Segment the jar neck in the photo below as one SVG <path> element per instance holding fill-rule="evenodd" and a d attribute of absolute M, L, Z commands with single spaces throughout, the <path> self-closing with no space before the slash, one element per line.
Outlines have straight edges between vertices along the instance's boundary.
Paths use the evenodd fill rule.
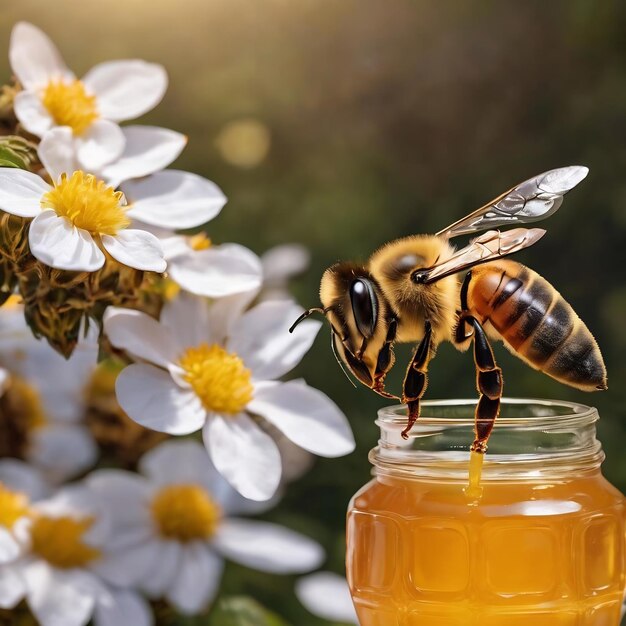
<path fill-rule="evenodd" d="M 489 442 L 489 448 L 484 460 L 482 479 L 488 481 L 532 480 L 573 478 L 598 471 L 605 456 L 596 435 L 596 421 L 600 418 L 595 408 L 573 403 L 541 400 L 503 399 L 500 413 Z M 469 446 L 474 437 L 474 417 L 475 401 L 466 400 L 424 401 L 421 415 L 405 441 L 400 435 L 406 424 L 406 408 L 402 406 L 387 407 L 379 410 L 377 423 L 382 431 L 378 445 L 372 450 L 369 457 L 377 474 L 417 479 L 467 480 L 469 457 Z"/>

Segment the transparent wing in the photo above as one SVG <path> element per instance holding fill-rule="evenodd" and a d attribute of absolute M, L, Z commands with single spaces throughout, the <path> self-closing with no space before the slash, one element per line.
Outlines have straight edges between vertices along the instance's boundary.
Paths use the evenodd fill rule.
<path fill-rule="evenodd" d="M 588 173 L 588 168 L 581 166 L 570 166 L 545 172 L 516 186 L 484 206 L 439 232 L 437 235 L 449 238 L 478 231 L 541 220 L 553 214 L 560 207 L 564 195 L 584 179 Z"/>
<path fill-rule="evenodd" d="M 517 228 L 503 232 L 497 231 L 489 231 L 472 240 L 469 245 L 459 250 L 450 258 L 430 268 L 416 271 L 413 276 L 416 282 L 428 284 L 450 275 L 455 274 L 476 265 L 512 254 L 530 246 L 537 242 L 547 231 L 536 228 L 531 229 Z"/>

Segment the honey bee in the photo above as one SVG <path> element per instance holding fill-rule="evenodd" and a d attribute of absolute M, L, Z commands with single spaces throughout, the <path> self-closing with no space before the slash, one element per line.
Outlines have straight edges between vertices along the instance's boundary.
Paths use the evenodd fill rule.
<path fill-rule="evenodd" d="M 405 439 L 420 414 L 420 402 L 426 390 L 428 365 L 441 341 L 449 341 L 462 352 L 473 343 L 478 399 L 475 412 L 475 437 L 470 450 L 484 453 L 499 410 L 503 387 L 502 371 L 497 365 L 489 340 L 501 340 L 512 353 L 536 369 L 565 384 L 587 391 L 607 389 L 606 369 L 598 345 L 585 324 L 553 286 L 532 269 L 504 258 L 536 243 L 547 232 L 543 229 L 518 227 L 503 231 L 494 229 L 545 219 L 560 207 L 564 195 L 584 179 L 589 171 L 586 167 L 573 166 L 547 171 L 518 185 L 434 235 L 415 235 L 392 241 L 374 252 L 367 263 L 338 262 L 324 272 L 319 290 L 322 306 L 307 310 L 289 330 L 314 312 L 322 313 L 331 324 L 331 346 L 340 365 L 350 371 L 356 379 L 380 395 L 407 403 L 408 421 L 402 435 Z M 385 377 L 394 364 L 394 343 L 417 343 L 406 373 L 400 398 L 385 389 Z M 485 231 L 466 246 L 456 251 L 449 241 L 456 236 Z"/>

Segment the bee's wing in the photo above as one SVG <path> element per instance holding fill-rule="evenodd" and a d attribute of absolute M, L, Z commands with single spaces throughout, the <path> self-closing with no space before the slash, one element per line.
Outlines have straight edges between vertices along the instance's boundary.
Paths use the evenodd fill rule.
<path fill-rule="evenodd" d="M 588 173 L 588 168 L 581 166 L 570 166 L 548 171 L 519 184 L 484 206 L 439 232 L 437 235 L 448 238 L 479 231 L 505 226 L 531 222 L 543 219 L 551 215 L 560 207 L 564 195 L 584 179 Z"/>
<path fill-rule="evenodd" d="M 421 283 L 431 283 L 479 264 L 509 255 L 532 245 L 538 241 L 547 231 L 536 228 L 531 229 L 517 228 L 503 232 L 497 231 L 489 231 L 472 240 L 469 245 L 455 252 L 452 257 L 430 268 L 415 271 L 414 280 Z"/>

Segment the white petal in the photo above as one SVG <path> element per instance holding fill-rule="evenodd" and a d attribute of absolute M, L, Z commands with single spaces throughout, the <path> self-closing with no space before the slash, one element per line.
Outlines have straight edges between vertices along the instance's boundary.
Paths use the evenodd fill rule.
<path fill-rule="evenodd" d="M 41 473 L 37 470 L 26 463 L 15 459 L 0 459 L 0 482 L 4 484 L 7 488 L 24 493 L 32 500 L 38 500 L 48 494 L 48 486 Z"/>
<path fill-rule="evenodd" d="M 22 549 L 19 543 L 9 530 L 3 526 L 0 526 L 0 565 L 8 563 L 16 559 L 21 553 Z"/>
<path fill-rule="evenodd" d="M 153 490 L 146 479 L 134 473 L 122 470 L 112 469 L 101 469 L 90 473 L 86 480 L 88 487 L 104 503 L 104 507 L 109 513 L 115 528 L 127 528 L 131 526 L 138 526 L 149 525 L 151 520 L 148 508 L 151 495 Z"/>
<path fill-rule="evenodd" d="M 73 134 L 71 128 L 65 126 L 53 128 L 45 134 L 38 147 L 38 156 L 50 176 L 52 180 L 56 182 L 62 173 L 70 174 L 79 169 L 78 165 L 76 161 Z"/>
<path fill-rule="evenodd" d="M 57 482 L 76 476 L 94 465 L 98 456 L 98 451 L 93 437 L 86 427 L 72 424 L 48 424 L 32 432 L 27 460 L 46 472 L 50 480 Z"/>
<path fill-rule="evenodd" d="M 296 303 L 280 301 L 281 302 L 263 302 L 244 314 L 232 325 L 228 345 L 229 350 L 238 354 L 244 361 L 247 367 L 251 369 L 256 380 L 270 380 L 280 377 L 294 368 L 311 346 L 321 326 L 320 322 L 309 320 L 301 323 L 292 334 L 288 329 L 303 311 Z"/>
<path fill-rule="evenodd" d="M 215 184 L 208 180 L 195 174 L 176 170 L 164 170 L 142 180 L 127 181 L 120 186 L 128 198 L 131 205 L 128 216 L 146 223 L 166 228 L 181 229 L 199 226 L 213 219 L 220 211 L 226 202 L 225 196 Z"/>
<path fill-rule="evenodd" d="M 159 598 L 164 595 L 167 590 L 171 588 L 179 576 L 179 572 L 182 564 L 183 545 L 176 541 L 168 541 L 162 540 L 160 543 L 160 551 L 157 562 L 152 571 L 147 573 L 145 578 L 140 583 L 140 587 L 150 598 Z"/>
<path fill-rule="evenodd" d="M 216 595 L 221 579 L 223 568 L 223 560 L 217 555 L 209 550 L 205 543 L 193 542 L 184 547 L 179 573 L 173 585 L 167 594 L 167 598 L 180 613 L 187 615 L 194 615 L 206 608 Z"/>
<path fill-rule="evenodd" d="M 112 257 L 123 264 L 136 269 L 161 273 L 165 271 L 167 265 L 164 256 L 163 250 L 157 237 L 146 231 L 135 229 L 124 229 L 114 236 L 106 235 L 101 236 L 103 246 Z"/>
<path fill-rule="evenodd" d="M 97 98 L 98 111 L 102 117 L 116 121 L 122 121 L 135 118 L 151 110 L 160 102 L 167 88 L 167 73 L 161 65 L 149 63 L 141 60 L 118 60 L 101 63 L 93 67 L 83 78 L 83 83 Z"/>
<path fill-rule="evenodd" d="M 284 244 L 272 248 L 264 253 L 261 258 L 265 283 L 271 286 L 282 284 L 286 282 L 290 277 L 297 275 L 305 271 L 309 267 L 311 255 L 305 246 L 297 244 Z"/>
<path fill-rule="evenodd" d="M 7 566 L 0 566 L 0 608 L 5 609 L 12 609 L 22 600 L 26 593 L 26 585 L 18 569 L 12 565 Z"/>
<path fill-rule="evenodd" d="M 192 392 L 183 390 L 174 382 L 169 374 L 153 366 L 144 364 L 134 364 L 125 368 L 118 376 L 116 383 L 116 391 L 118 402 L 131 419 L 150 429 L 175 435 L 189 434 L 198 431 L 203 425 L 206 418 L 206 412 L 197 396 Z"/>
<path fill-rule="evenodd" d="M 28 589 L 27 600 L 29 607 L 41 626 L 85 626 L 92 615 L 97 596 L 95 586 L 90 575 L 79 570 L 70 570 L 62 571 L 51 568 L 43 562 L 36 562 L 24 569 Z"/>
<path fill-rule="evenodd" d="M 153 626 L 154 622 L 154 617 L 148 602 L 137 593 L 130 590 L 111 589 L 108 601 L 101 601 L 97 604 L 94 619 L 94 626 Z"/>
<path fill-rule="evenodd" d="M 98 247 L 89 233 L 81 229 L 74 228 L 66 218 L 59 217 L 53 209 L 47 209 L 35 217 L 30 225 L 29 232 L 29 243 L 32 254 L 43 263 L 57 269 L 63 269 L 73 271 L 95 271 L 103 266 L 105 259 L 104 254 Z"/>
<path fill-rule="evenodd" d="M 181 153 L 187 142 L 187 136 L 168 129 L 149 126 L 128 126 L 121 129 L 125 137 L 125 148 L 120 158 L 106 166 L 100 172 L 100 177 L 107 181 L 111 186 L 116 187 L 124 180 L 146 176 L 163 169 L 172 163 Z"/>
<path fill-rule="evenodd" d="M 8 168 L 0 167 L 0 209 L 10 214 L 30 218 L 41 214 L 41 198 L 52 189 L 42 178 L 30 172 L 15 168 Z"/>
<path fill-rule="evenodd" d="M 59 79 L 72 80 L 74 76 L 67 67 L 57 48 L 44 32 L 35 26 L 27 22 L 19 22 L 13 27 L 9 48 L 9 57 L 12 70 L 25 89 L 35 89 L 43 86 L 52 79 L 61 80 Z"/>
<path fill-rule="evenodd" d="M 180 356 L 180 350 L 167 328 L 143 312 L 115 307 L 109 307 L 104 314 L 104 331 L 114 347 L 127 351 L 133 356 L 166 368 Z"/>
<path fill-rule="evenodd" d="M 29 132 L 42 138 L 55 124 L 54 120 L 43 104 L 39 96 L 35 93 L 27 91 L 17 93 L 13 101 L 15 115 L 23 127 Z"/>
<path fill-rule="evenodd" d="M 275 524 L 263 522 L 231 518 L 223 521 L 217 531 L 214 541 L 215 547 L 227 558 L 252 568 L 271 573 L 288 574 L 306 572 L 318 567 L 325 557 L 323 548 L 315 541 L 299 533 Z"/>
<path fill-rule="evenodd" d="M 122 587 L 133 587 L 139 584 L 153 569 L 157 564 L 160 549 L 159 540 L 152 539 L 135 545 L 130 545 L 115 551 L 107 550 L 100 559 L 92 564 L 91 569 L 98 575 L 107 582 Z"/>
<path fill-rule="evenodd" d="M 215 467 L 234 488 L 245 497 L 254 500 L 268 500 L 276 491 L 280 482 L 281 472 L 281 460 L 279 450 L 271 437 L 265 433 L 245 414 L 223 417 L 217 415 L 209 418 L 203 431 L 204 441 Z"/>
<path fill-rule="evenodd" d="M 218 298 L 252 290 L 260 287 L 262 279 L 262 271 L 259 259 L 256 255 L 246 248 L 237 244 L 226 244 L 203 250 L 196 251 L 189 249 L 186 255 L 173 258 L 168 264 L 168 272 L 171 278 L 184 289 L 197 295 L 214 298 Z"/>
<path fill-rule="evenodd" d="M 259 292 L 259 288 L 218 299 L 211 304 L 209 315 L 209 322 L 212 336 L 217 343 L 223 344 L 232 327 L 242 314 L 255 298 Z"/>
<path fill-rule="evenodd" d="M 313 614 L 329 621 L 350 623 L 358 625 L 358 621 L 346 579 L 336 574 L 328 572 L 319 572 L 302 578 L 296 582 L 296 594 L 301 603 Z"/>
<path fill-rule="evenodd" d="M 175 299 L 166 302 L 161 312 L 160 319 L 161 324 L 168 329 L 174 338 L 178 346 L 179 353 L 190 347 L 203 343 L 216 341 L 212 335 L 209 321 L 210 311 L 208 303 L 205 299 L 181 292 Z"/>
<path fill-rule="evenodd" d="M 125 145 L 125 137 L 119 126 L 114 122 L 104 119 L 98 119 L 92 123 L 84 133 L 75 137 L 77 160 L 85 171 L 96 171 L 118 159 L 123 153 Z"/>
<path fill-rule="evenodd" d="M 255 389 L 254 397 L 247 407 L 250 411 L 262 416 L 275 426 L 293 442 L 309 452 L 326 457 L 337 457 L 351 453 L 356 446 L 349 422 L 338 406 L 322 392 L 299 381 L 291 381 L 286 383 L 279 383 L 260 385 Z"/>

